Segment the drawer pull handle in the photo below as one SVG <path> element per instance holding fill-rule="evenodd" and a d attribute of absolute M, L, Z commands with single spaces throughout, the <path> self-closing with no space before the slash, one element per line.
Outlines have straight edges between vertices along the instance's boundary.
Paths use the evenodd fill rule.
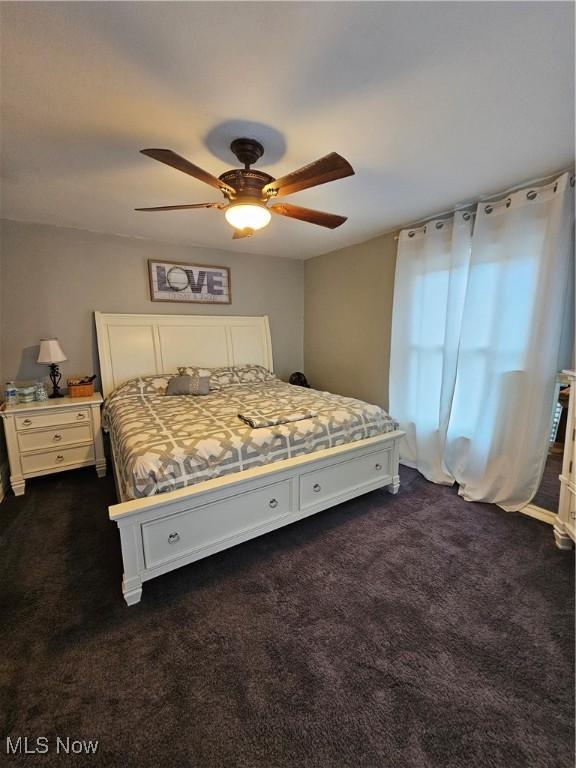
<path fill-rule="evenodd" d="M 53 440 L 57 442 L 61 440 L 62 439 L 62 435 L 58 433 L 57 433 L 53 435 Z"/>
<path fill-rule="evenodd" d="M 77 419 L 81 420 L 85 418 L 85 414 L 83 413 L 78 413 L 77 415 Z"/>
<path fill-rule="evenodd" d="M 273 498 L 269 501 L 269 507 L 274 508 L 278 507 L 278 503 L 277 499 Z"/>
<path fill-rule="evenodd" d="M 55 459 L 56 462 L 60 462 L 64 460 L 64 455 L 60 454 L 58 454 Z"/>
<path fill-rule="evenodd" d="M 168 539 L 168 543 L 170 544 L 174 544 L 179 541 L 180 537 L 179 533 L 175 532 L 173 532 L 169 534 Z"/>
<path fill-rule="evenodd" d="M 32 420 L 28 418 L 27 418 L 23 420 L 23 424 L 24 426 L 28 426 L 32 424 Z"/>
<path fill-rule="evenodd" d="M 315 485 L 314 483 L 313 490 L 315 492 L 320 492 L 321 490 L 321 485 L 317 483 Z"/>
<path fill-rule="evenodd" d="M 380 463 L 376 463 L 375 466 L 376 471 L 380 471 L 382 469 L 382 465 Z"/>

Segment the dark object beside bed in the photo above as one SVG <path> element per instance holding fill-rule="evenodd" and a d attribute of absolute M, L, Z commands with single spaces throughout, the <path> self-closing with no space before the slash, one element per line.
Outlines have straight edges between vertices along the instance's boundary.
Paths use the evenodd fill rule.
<path fill-rule="evenodd" d="M 301 372 L 293 372 L 289 378 L 289 384 L 303 387 L 310 388 L 310 385 L 307 380 L 305 375 Z"/>

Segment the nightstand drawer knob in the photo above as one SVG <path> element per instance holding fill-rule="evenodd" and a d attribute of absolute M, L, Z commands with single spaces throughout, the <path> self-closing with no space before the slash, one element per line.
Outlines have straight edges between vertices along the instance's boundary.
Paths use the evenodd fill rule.
<path fill-rule="evenodd" d="M 380 471 L 382 469 L 382 465 L 380 463 L 376 463 L 375 466 L 376 471 Z"/>
<path fill-rule="evenodd" d="M 82 413 L 78 413 L 77 415 L 77 419 L 81 420 L 85 418 L 86 416 L 86 414 Z"/>
<path fill-rule="evenodd" d="M 269 502 L 269 507 L 274 508 L 276 508 L 278 505 L 278 500 L 274 498 L 272 498 Z"/>
<path fill-rule="evenodd" d="M 60 454 L 58 454 L 55 459 L 56 462 L 62 462 L 64 459 L 64 455 Z"/>
<path fill-rule="evenodd" d="M 173 532 L 169 534 L 168 539 L 168 543 L 170 544 L 174 544 L 179 541 L 180 537 L 179 533 L 175 532 Z"/>
<path fill-rule="evenodd" d="M 314 483 L 313 490 L 315 492 L 320 492 L 321 490 L 321 485 L 317 483 L 315 485 Z"/>
<path fill-rule="evenodd" d="M 23 422 L 22 422 L 24 426 L 28 426 L 32 424 L 32 420 L 28 418 L 24 419 Z"/>
<path fill-rule="evenodd" d="M 57 442 L 61 440 L 62 440 L 62 435 L 58 433 L 57 433 L 53 435 L 53 440 Z"/>

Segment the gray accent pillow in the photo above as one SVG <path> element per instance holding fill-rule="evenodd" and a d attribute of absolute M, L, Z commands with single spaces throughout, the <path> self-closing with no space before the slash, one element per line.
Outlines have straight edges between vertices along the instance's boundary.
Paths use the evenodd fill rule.
<path fill-rule="evenodd" d="M 168 383 L 166 391 L 166 396 L 194 395 L 197 396 L 209 394 L 209 376 L 189 375 L 179 375 L 171 378 Z"/>

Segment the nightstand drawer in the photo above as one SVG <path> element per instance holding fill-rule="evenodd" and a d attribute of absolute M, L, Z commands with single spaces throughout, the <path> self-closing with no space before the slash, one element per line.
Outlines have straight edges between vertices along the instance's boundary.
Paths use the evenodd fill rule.
<path fill-rule="evenodd" d="M 24 474 L 40 472 L 47 470 L 62 468 L 72 465 L 94 461 L 95 456 L 93 444 L 70 448 L 64 448 L 60 450 L 48 451 L 44 453 L 23 455 L 21 457 L 22 470 Z"/>
<path fill-rule="evenodd" d="M 37 428 L 50 427 L 57 427 L 70 424 L 90 423 L 90 417 L 89 409 L 78 408 L 80 409 L 60 410 L 50 413 L 42 413 L 18 416 L 15 417 L 15 423 L 17 431 L 23 431 Z"/>
<path fill-rule="evenodd" d="M 19 447 L 22 452 L 26 452 L 40 450 L 50 448 L 57 448 L 61 446 L 82 443 L 87 443 L 92 441 L 92 436 L 90 424 L 81 424 L 60 428 L 48 429 L 39 431 L 23 432 L 19 432 L 18 437 Z"/>

